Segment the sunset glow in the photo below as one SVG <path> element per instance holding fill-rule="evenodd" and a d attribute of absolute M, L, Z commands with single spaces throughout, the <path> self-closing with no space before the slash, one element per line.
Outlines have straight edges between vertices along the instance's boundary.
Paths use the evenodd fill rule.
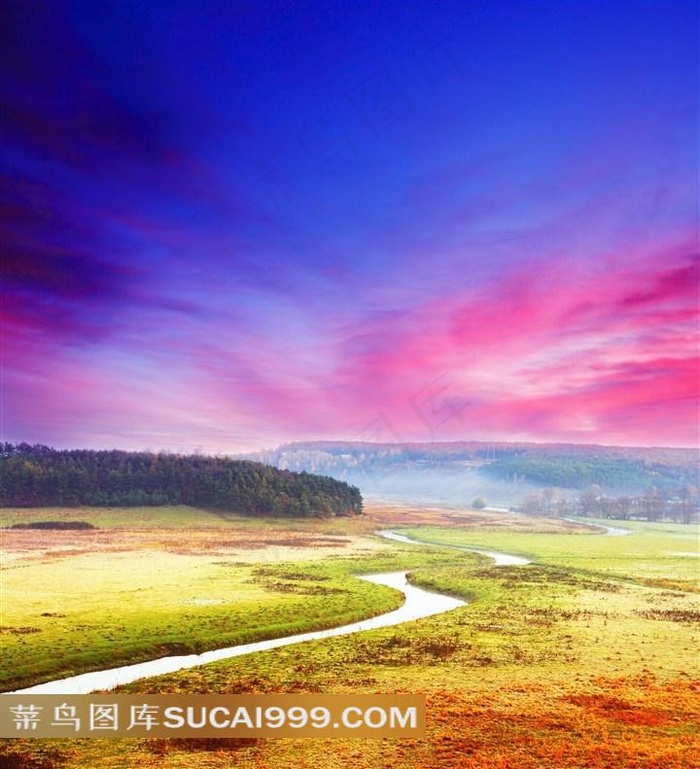
<path fill-rule="evenodd" d="M 210 3 L 121 2 L 11 3 L 4 75 L 2 319 L 2 439 L 69 447 L 235 452 L 309 439 L 420 440 L 522 440 L 689 446 L 698 442 L 698 12 L 696 2 L 372 3 Z"/>

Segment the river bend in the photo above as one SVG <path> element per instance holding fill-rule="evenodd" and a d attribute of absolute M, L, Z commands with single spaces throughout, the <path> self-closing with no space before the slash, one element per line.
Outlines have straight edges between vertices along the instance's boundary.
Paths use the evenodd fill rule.
<path fill-rule="evenodd" d="M 289 645 L 387 627 L 443 613 L 465 605 L 465 601 L 446 595 L 426 590 L 407 583 L 407 571 L 360 576 L 365 580 L 390 587 L 402 592 L 406 601 L 398 609 L 347 625 L 208 651 L 200 654 L 169 656 L 143 662 L 100 671 L 95 671 L 44 683 L 7 693 L 14 694 L 85 694 L 98 691 L 106 691 L 145 678 L 162 675 L 226 659 Z M 478 552 L 493 558 L 496 565 L 524 565 L 530 562 L 523 558 L 501 553 L 458 547 L 457 549 Z M 426 544 L 392 531 L 379 531 L 379 535 L 395 541 L 422 545 Z"/>

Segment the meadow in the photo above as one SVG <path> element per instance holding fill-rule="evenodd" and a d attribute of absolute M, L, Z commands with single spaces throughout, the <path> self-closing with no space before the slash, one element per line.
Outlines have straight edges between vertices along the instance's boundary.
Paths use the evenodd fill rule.
<path fill-rule="evenodd" d="M 124 691 L 205 693 L 328 692 L 420 692 L 426 694 L 428 737 L 424 740 L 5 740 L 0 749 L 0 766 L 74 769 L 78 767 L 383 767 L 473 769 L 587 767 L 677 769 L 698 766 L 700 699 L 697 528 L 676 524 L 633 524 L 627 537 L 608 537 L 579 525 L 521 516 L 378 505 L 360 519 L 284 521 L 220 516 L 190 509 L 110 511 L 82 510 L 80 516 L 101 528 L 89 532 L 3 530 L 3 690 L 80 670 L 99 668 L 105 661 L 141 659 L 186 647 L 200 649 L 339 624 L 395 607 L 396 592 L 355 579 L 353 574 L 409 568 L 412 582 L 467 598 L 470 603 L 449 613 L 390 628 L 281 648 L 130 684 Z M 486 557 L 453 548 L 469 545 L 525 555 L 534 562 L 525 567 L 494 567 Z M 6 510 L 5 522 L 76 519 L 76 511 Z M 392 527 L 434 546 L 406 545 L 376 538 L 374 530 Z M 38 628 L 24 633 L 5 628 Z"/>

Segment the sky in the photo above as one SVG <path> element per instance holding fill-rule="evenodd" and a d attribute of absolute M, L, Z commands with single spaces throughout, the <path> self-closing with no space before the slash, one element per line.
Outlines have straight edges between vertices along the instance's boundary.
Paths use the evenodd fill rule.
<path fill-rule="evenodd" d="M 1 33 L 2 201 L 0 438 L 54 446 L 233 453 L 316 439 L 385 441 L 512 440 L 691 447 L 698 442 L 698 3 L 687 0 L 491 0 L 402 2 L 124 0 L 119 1 L 10 0 Z"/>

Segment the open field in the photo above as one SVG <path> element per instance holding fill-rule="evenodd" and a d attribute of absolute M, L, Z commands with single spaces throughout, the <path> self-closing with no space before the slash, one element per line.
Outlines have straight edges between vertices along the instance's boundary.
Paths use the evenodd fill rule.
<path fill-rule="evenodd" d="M 591 767 L 650 769 L 686 769 L 700 765 L 699 603 L 696 588 L 698 560 L 681 554 L 697 548 L 697 531 L 688 526 L 636 524 L 628 537 L 608 537 L 557 521 L 448 510 L 382 506 L 360 520 L 300 521 L 229 519 L 176 508 L 176 526 L 164 511 L 142 514 L 136 527 L 118 511 L 86 511 L 86 519 L 103 528 L 96 532 L 3 532 L 3 549 L 10 555 L 3 576 L 3 626 L 39 628 L 38 632 L 3 633 L 3 668 L 14 682 L 28 682 L 115 659 L 115 648 L 125 650 L 125 658 L 186 644 L 199 648 L 225 640 L 287 634 L 393 608 L 396 593 L 352 578 L 361 572 L 410 568 L 412 582 L 468 598 L 471 603 L 449 613 L 390 628 L 273 650 L 132 684 L 124 690 L 148 692 L 425 692 L 428 706 L 427 740 L 266 740 L 262 741 L 52 740 L 6 740 L 0 749 L 0 765 L 36 767 L 154 767 L 385 767 L 465 769 Z M 531 566 L 494 568 L 484 557 L 452 549 L 394 543 L 373 537 L 374 529 L 393 526 L 422 539 L 521 553 L 533 559 Z M 57 520 L 58 511 L 11 511 L 12 520 Z"/>
<path fill-rule="evenodd" d="M 630 534 L 623 536 L 605 536 L 600 533 L 578 535 L 573 540 L 571 535 L 552 532 L 545 534 L 482 526 L 479 531 L 426 526 L 401 528 L 404 533 L 413 538 L 432 543 L 498 549 L 539 562 L 640 581 L 650 585 L 700 591 L 700 552 L 697 525 L 670 523 L 613 522 L 608 523 L 630 529 Z"/>
<path fill-rule="evenodd" d="M 351 519 L 300 522 L 241 518 L 224 519 L 198 510 L 174 509 L 176 520 L 187 529 L 162 526 L 169 510 L 139 516 L 140 528 L 118 527 L 119 516 L 108 510 L 101 519 L 93 510 L 82 512 L 82 518 L 106 527 L 88 531 L 28 530 L 3 530 L 3 567 L 0 639 L 3 657 L 0 689 L 5 691 L 108 666 L 137 662 L 169 654 L 191 653 L 346 624 L 396 608 L 402 600 L 396 591 L 353 578 L 355 573 L 410 568 L 425 562 L 425 555 L 414 548 L 404 553 L 387 543 L 354 532 L 366 531 L 369 521 L 355 522 Z M 76 511 L 26 511 L 25 520 L 79 520 Z M 436 564 L 450 557 L 437 551 L 429 556 Z M 207 527 L 196 528 L 201 516 Z M 120 521 L 132 520 L 131 510 Z M 12 521 L 23 511 L 12 511 Z M 293 564 L 304 564 L 301 573 Z"/>

